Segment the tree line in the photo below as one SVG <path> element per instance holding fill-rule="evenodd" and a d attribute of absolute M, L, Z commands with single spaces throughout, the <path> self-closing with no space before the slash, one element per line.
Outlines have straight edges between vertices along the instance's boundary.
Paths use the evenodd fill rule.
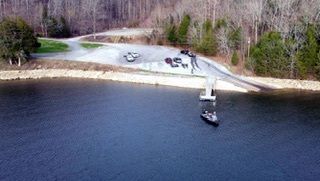
<path fill-rule="evenodd" d="M 225 56 L 229 62 L 235 65 L 241 60 L 245 61 L 246 68 L 251 70 L 258 75 L 286 78 L 320 78 L 320 0 L 211 0 L 182 0 L 177 2 L 174 10 L 161 20 L 164 31 L 169 42 L 175 44 L 191 46 L 198 51 L 208 55 L 215 55 L 217 54 Z M 187 40 L 179 37 L 185 37 L 184 32 L 179 30 L 187 27 Z"/>
<path fill-rule="evenodd" d="M 0 20 L 6 17 L 23 17 L 25 21 L 33 27 L 36 32 L 43 36 L 51 36 L 51 32 L 54 36 L 56 31 L 57 32 L 61 31 L 67 35 L 69 31 L 71 35 L 78 35 L 92 33 L 118 27 L 132 27 L 137 26 L 142 23 L 148 18 L 157 7 L 163 7 L 172 6 L 176 1 L 166 0 L 0 0 Z M 151 21 L 147 24 L 150 25 Z"/>
<path fill-rule="evenodd" d="M 195 50 L 208 55 L 223 55 L 227 61 L 235 65 L 240 61 L 245 64 L 247 69 L 251 70 L 258 75 L 288 78 L 311 78 L 320 77 L 320 4 L 320 0 L 196 0 L 72 0 L 0 0 L 0 19 L 10 16 L 15 18 L 22 17 L 40 36 L 59 37 L 65 37 L 96 32 L 115 27 L 145 26 L 163 28 L 166 39 L 173 44 L 191 47 Z"/>

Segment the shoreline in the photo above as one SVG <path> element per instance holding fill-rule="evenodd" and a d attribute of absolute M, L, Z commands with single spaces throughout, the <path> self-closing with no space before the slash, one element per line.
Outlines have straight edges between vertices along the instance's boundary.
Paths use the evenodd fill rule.
<path fill-rule="evenodd" d="M 160 85 L 196 89 L 205 89 L 206 85 L 206 78 L 201 76 L 177 74 L 154 72 L 131 68 L 119 67 L 120 66 L 107 65 L 89 62 L 62 61 L 58 60 L 50 60 L 36 59 L 38 60 L 33 60 L 24 64 L 20 67 L 14 66 L 10 66 L 4 63 L 0 63 L 0 84 L 2 81 L 25 80 L 29 79 L 56 78 L 67 78 L 90 79 L 105 80 L 123 82 L 136 83 L 141 84 Z M 318 81 L 301 80 L 255 77 L 249 77 L 238 75 L 244 79 L 272 87 L 275 91 L 280 90 L 295 90 L 316 91 L 320 91 L 320 82 Z M 217 79 L 216 89 L 219 90 L 241 92 L 245 93 L 250 92 L 247 90 L 220 79 Z"/>
<path fill-rule="evenodd" d="M 206 79 L 205 77 L 183 75 L 179 75 L 159 73 L 137 71 L 135 72 L 108 71 L 90 70 L 81 70 L 59 69 L 39 69 L 35 70 L 10 70 L 0 71 L 0 81 L 8 81 L 19 80 L 52 78 L 74 78 L 87 79 L 108 80 L 113 81 L 134 83 L 156 85 L 172 86 L 175 87 L 197 89 L 205 89 Z M 242 92 L 244 93 L 249 91 L 244 89 L 222 80 L 217 80 L 216 90 L 220 90 Z"/>
<path fill-rule="evenodd" d="M 147 72 L 135 70 L 133 71 L 101 70 L 60 69 L 55 69 L 52 68 L 48 69 L 42 69 L 20 70 L 0 70 L 0 83 L 3 81 L 26 80 L 31 79 L 43 79 L 47 78 L 51 79 L 60 78 L 67 78 L 90 79 L 104 80 L 133 83 L 156 85 L 171 86 L 175 87 L 197 89 L 205 89 L 206 79 L 205 77 L 197 76 L 181 75 L 152 72 Z M 314 81 L 269 78 L 255 77 L 244 77 L 244 78 L 264 84 L 275 87 L 275 90 L 284 90 L 288 89 L 312 91 L 320 91 L 320 82 Z M 219 79 L 218 78 L 216 88 L 217 90 L 232 91 L 246 93 L 249 91 Z"/>
<path fill-rule="evenodd" d="M 320 82 L 318 81 L 307 80 L 287 79 L 283 79 L 267 77 L 244 77 L 249 80 L 250 80 L 267 85 L 272 86 L 276 89 L 274 90 L 282 90 L 286 89 L 291 90 L 296 90 L 315 91 L 320 91 Z"/>

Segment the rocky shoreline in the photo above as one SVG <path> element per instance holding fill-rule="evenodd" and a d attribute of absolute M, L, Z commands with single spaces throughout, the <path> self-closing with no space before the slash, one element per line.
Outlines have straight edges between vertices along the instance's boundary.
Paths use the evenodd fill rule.
<path fill-rule="evenodd" d="M 109 71 L 87 70 L 80 70 L 58 69 L 40 69 L 38 70 L 18 70 L 0 71 L 0 81 L 23 80 L 30 79 L 53 78 L 69 78 L 92 79 L 107 80 L 123 82 L 127 82 L 144 84 L 159 85 L 171 86 L 184 88 L 203 89 L 205 88 L 206 81 L 205 77 L 193 76 L 178 75 L 157 73 L 149 72 L 125 72 Z M 233 85 L 227 82 L 218 79 L 216 87 L 219 90 L 224 90 L 242 92 L 247 92 L 247 90 Z"/>
<path fill-rule="evenodd" d="M 31 79 L 54 78 L 71 78 L 90 79 L 107 80 L 114 81 L 135 83 L 157 85 L 171 86 L 185 88 L 204 89 L 206 81 L 205 77 L 180 75 L 168 74 L 149 72 L 129 71 L 130 72 L 120 71 L 111 71 L 89 70 L 55 69 L 37 69 L 33 70 L 0 70 L 0 81 L 23 80 Z M 314 81 L 301 80 L 279 79 L 272 78 L 250 77 L 244 77 L 244 78 L 260 83 L 273 87 L 276 89 L 292 89 L 301 90 L 320 91 L 320 82 Z M 221 90 L 241 92 L 249 92 L 244 89 L 222 80 L 217 80 L 216 90 Z"/>
<path fill-rule="evenodd" d="M 303 90 L 316 91 L 320 91 L 320 82 L 318 81 L 301 80 L 287 79 L 268 78 L 260 77 L 245 77 L 248 79 L 257 82 L 267 85 L 272 86 L 277 89 L 290 89 Z"/>

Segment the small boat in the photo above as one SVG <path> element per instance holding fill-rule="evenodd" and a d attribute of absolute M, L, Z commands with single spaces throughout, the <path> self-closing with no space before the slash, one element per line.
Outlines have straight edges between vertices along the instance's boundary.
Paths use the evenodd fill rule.
<path fill-rule="evenodd" d="M 216 112 L 212 113 L 207 112 L 209 111 L 205 111 L 200 115 L 203 120 L 207 122 L 207 123 L 217 127 L 218 125 L 219 127 L 219 121 L 216 115 Z"/>

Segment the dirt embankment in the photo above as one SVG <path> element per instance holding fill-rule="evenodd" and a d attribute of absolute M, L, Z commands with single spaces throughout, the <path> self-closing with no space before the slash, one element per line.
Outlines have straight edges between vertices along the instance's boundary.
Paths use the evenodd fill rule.
<path fill-rule="evenodd" d="M 127 72 L 131 72 L 138 71 L 135 69 L 127 68 L 114 66 L 110 65 L 101 64 L 97 63 L 72 61 L 51 60 L 36 59 L 32 60 L 29 60 L 31 61 L 24 63 L 21 67 L 13 65 L 11 67 L 9 64 L 2 62 L 0 64 L 0 71 L 4 71 L 25 70 L 37 70 L 60 69 L 77 70 L 81 70 L 88 71 L 86 70 L 93 71 L 108 71 Z"/>

